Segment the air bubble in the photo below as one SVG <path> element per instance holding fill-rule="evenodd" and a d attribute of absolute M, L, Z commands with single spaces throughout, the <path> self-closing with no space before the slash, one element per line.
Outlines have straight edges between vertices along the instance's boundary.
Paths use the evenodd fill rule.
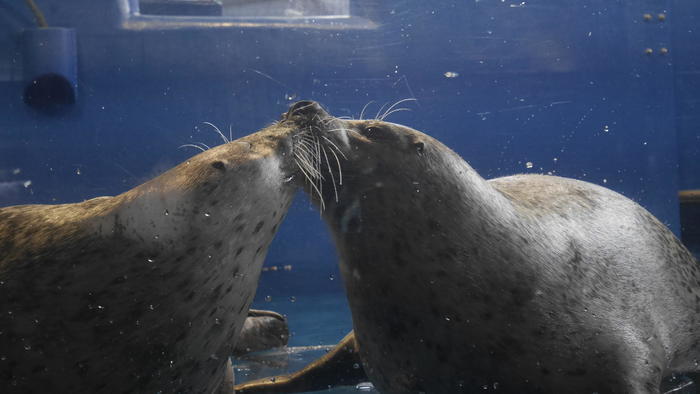
<path fill-rule="evenodd" d="M 528 161 L 528 162 L 525 163 L 526 168 L 530 169 L 533 168 L 534 164 L 533 163 Z"/>
<path fill-rule="evenodd" d="M 263 299 L 267 302 L 271 302 L 272 301 L 272 297 L 269 295 L 268 295 Z"/>
<path fill-rule="evenodd" d="M 336 277 L 332 274 L 329 275 L 329 280 L 333 281 L 335 278 Z"/>
<path fill-rule="evenodd" d="M 296 297 L 292 296 L 290 296 L 289 299 L 289 301 L 293 303 L 296 302 Z"/>

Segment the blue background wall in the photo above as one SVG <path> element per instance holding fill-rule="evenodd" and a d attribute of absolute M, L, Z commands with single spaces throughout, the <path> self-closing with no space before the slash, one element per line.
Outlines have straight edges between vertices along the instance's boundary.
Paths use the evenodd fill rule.
<path fill-rule="evenodd" d="M 271 123 L 295 100 L 317 99 L 335 115 L 356 116 L 369 100 L 381 104 L 411 97 L 418 101 L 405 105 L 413 111 L 397 113 L 390 119 L 427 132 L 458 152 L 487 178 L 523 172 L 551 173 L 587 180 L 613 188 L 644 205 L 675 231 L 679 231 L 677 190 L 700 187 L 698 124 L 700 62 L 698 3 L 687 1 L 562 0 L 441 2 L 352 0 L 350 19 L 278 21 L 138 16 L 136 0 L 37 0 L 51 26 L 73 27 L 77 30 L 79 87 L 77 103 L 61 113 L 45 114 L 23 104 L 21 31 L 35 24 L 23 2 L 0 2 L 0 205 L 73 202 L 101 195 L 116 195 L 154 176 L 197 152 L 177 147 L 191 142 L 218 143 L 218 136 L 200 122 L 209 121 L 239 137 Z M 340 290 L 340 280 L 328 280 L 336 271 L 334 249 L 316 211 L 300 196 L 268 254 L 268 265 L 293 265 L 293 271 L 265 273 L 259 294 L 305 294 Z"/>

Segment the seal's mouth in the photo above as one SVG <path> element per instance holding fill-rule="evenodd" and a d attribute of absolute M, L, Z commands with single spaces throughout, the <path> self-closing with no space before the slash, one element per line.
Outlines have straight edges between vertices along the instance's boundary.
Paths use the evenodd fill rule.
<path fill-rule="evenodd" d="M 296 165 L 304 180 L 304 187 L 308 188 L 309 194 L 316 197 L 321 211 L 325 210 L 325 204 L 326 198 L 332 198 L 338 203 L 338 189 L 343 184 L 342 161 L 348 160 L 343 150 L 349 146 L 347 132 L 342 120 L 337 119 L 326 112 L 318 103 L 311 101 L 301 101 L 292 105 L 287 113 L 283 115 L 283 121 L 293 122 L 300 132 L 293 137 L 293 146 L 292 151 Z M 331 187 L 332 194 L 328 187 L 329 182 Z"/>

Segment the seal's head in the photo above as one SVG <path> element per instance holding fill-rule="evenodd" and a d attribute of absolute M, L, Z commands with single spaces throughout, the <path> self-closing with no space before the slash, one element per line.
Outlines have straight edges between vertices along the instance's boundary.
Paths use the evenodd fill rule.
<path fill-rule="evenodd" d="M 436 140 L 427 135 L 408 127 L 378 119 L 360 120 L 346 120 L 330 116 L 318 103 L 306 101 L 294 104 L 287 116 L 298 124 L 301 130 L 295 141 L 295 158 L 300 171 L 304 176 L 309 194 L 314 195 L 322 211 L 328 208 L 332 211 L 339 206 L 350 204 L 353 198 L 362 197 L 372 190 L 380 199 L 400 195 L 412 194 L 422 189 L 429 193 L 431 184 L 440 184 L 439 189 L 444 190 L 445 184 L 453 183 L 452 172 L 463 173 L 471 170 L 458 155 Z M 391 190 L 386 190 L 387 179 L 391 179 Z M 436 167 L 444 169 L 438 173 L 432 169 Z"/>

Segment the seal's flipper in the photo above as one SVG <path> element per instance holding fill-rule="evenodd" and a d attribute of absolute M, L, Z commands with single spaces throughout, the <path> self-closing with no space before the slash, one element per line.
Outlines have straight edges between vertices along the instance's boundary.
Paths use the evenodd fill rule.
<path fill-rule="evenodd" d="M 233 365 L 231 361 L 230 357 L 229 357 L 226 364 L 226 368 L 225 372 L 224 379 L 221 384 L 218 391 L 219 394 L 234 394 L 235 392 L 234 388 L 235 380 L 235 375 L 233 369 Z"/>
<path fill-rule="evenodd" d="M 250 309 L 248 315 L 239 334 L 233 353 L 236 357 L 247 353 L 275 348 L 283 347 L 287 345 L 289 337 L 289 330 L 286 318 L 282 315 L 273 311 Z"/>
<path fill-rule="evenodd" d="M 353 330 L 328 353 L 295 373 L 265 378 L 248 382 L 235 386 L 235 393 L 289 393 L 320 390 L 336 385 L 348 385 L 358 383 L 367 379 L 366 375 L 362 367 L 358 352 L 358 347 Z"/>

